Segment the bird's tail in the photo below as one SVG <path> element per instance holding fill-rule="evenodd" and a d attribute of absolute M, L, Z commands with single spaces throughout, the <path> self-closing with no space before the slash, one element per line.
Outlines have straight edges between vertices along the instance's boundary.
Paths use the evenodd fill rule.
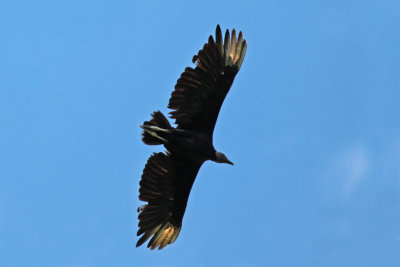
<path fill-rule="evenodd" d="M 159 145 L 166 142 L 166 140 L 161 136 L 163 132 L 168 132 L 171 127 L 170 123 L 169 122 L 165 116 L 159 111 L 155 111 L 152 115 L 152 119 L 149 121 L 145 121 L 140 127 L 144 129 L 143 133 L 142 134 L 142 140 L 145 144 L 150 145 Z"/>

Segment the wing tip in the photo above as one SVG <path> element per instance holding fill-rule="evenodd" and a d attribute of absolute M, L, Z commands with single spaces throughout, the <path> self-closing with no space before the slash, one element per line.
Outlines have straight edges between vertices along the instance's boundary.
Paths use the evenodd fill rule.
<path fill-rule="evenodd" d="M 176 226 L 169 222 L 168 222 L 162 225 L 160 225 L 155 228 L 159 228 L 155 231 L 154 229 L 147 232 L 143 234 L 143 236 L 137 241 L 136 246 L 137 247 L 141 246 L 143 244 L 151 237 L 152 237 L 150 241 L 148 242 L 147 247 L 154 251 L 157 247 L 157 249 L 160 250 L 173 243 L 174 243 L 178 236 L 180 232 L 181 228 L 181 226 Z"/>
<path fill-rule="evenodd" d="M 217 24 L 215 37 L 217 46 L 222 58 L 222 61 L 225 66 L 230 66 L 235 67 L 239 70 L 243 62 L 247 48 L 247 44 L 245 39 L 243 39 L 243 34 L 240 30 L 238 35 L 235 28 L 232 29 L 231 32 L 227 29 L 225 32 L 224 38 L 222 38 L 222 33 L 221 28 L 219 24 Z"/>

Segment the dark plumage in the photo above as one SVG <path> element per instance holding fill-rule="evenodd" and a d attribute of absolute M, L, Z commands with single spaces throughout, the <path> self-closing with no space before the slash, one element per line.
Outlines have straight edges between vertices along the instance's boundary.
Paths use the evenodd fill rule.
<path fill-rule="evenodd" d="M 240 32 L 236 40 L 236 29 L 232 30 L 231 38 L 228 29 L 223 42 L 221 30 L 218 24 L 216 31 L 216 40 L 211 36 L 198 54 L 193 57 L 193 63 L 197 63 L 194 69 L 189 67 L 182 73 L 170 98 L 168 108 L 172 109 L 171 118 L 176 120 L 177 128 L 172 127 L 166 117 L 159 111 L 153 112 L 151 121 L 147 121 L 141 126 L 144 130 L 142 136 L 143 143 L 150 145 L 158 145 L 163 144 L 167 150 L 166 153 L 155 153 L 148 159 L 140 182 L 139 199 L 148 203 L 138 209 L 139 215 L 139 229 L 137 235 L 142 235 L 135 246 L 139 246 L 151 238 L 147 245 L 152 249 L 161 249 L 175 241 L 179 234 L 190 191 L 200 167 L 207 159 L 220 163 L 232 164 L 223 153 L 217 152 L 213 145 L 213 131 L 223 102 L 243 61 L 246 51 L 247 45 Z"/>

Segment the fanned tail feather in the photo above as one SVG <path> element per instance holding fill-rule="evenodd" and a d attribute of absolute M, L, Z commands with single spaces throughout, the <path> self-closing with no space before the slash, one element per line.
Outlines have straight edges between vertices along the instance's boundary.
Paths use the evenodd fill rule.
<path fill-rule="evenodd" d="M 152 118 L 150 121 L 146 121 L 142 124 L 145 126 L 156 126 L 162 129 L 170 129 L 171 127 L 170 123 L 169 122 L 165 116 L 159 111 L 155 111 L 152 115 L 151 114 Z M 162 142 L 160 138 L 155 137 L 155 136 L 150 134 L 148 131 L 144 130 L 142 133 L 142 140 L 145 144 L 150 145 L 158 145 L 162 144 Z M 144 129 L 146 127 L 140 126 Z"/>

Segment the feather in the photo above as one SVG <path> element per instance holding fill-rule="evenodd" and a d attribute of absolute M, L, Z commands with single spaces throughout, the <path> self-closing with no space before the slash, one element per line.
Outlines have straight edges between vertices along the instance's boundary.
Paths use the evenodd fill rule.
<path fill-rule="evenodd" d="M 181 228 L 182 227 L 179 227 L 175 228 L 175 230 L 173 236 L 172 236 L 170 241 L 169 244 L 170 244 L 174 243 L 178 236 L 180 232 Z"/>
<path fill-rule="evenodd" d="M 232 65 L 233 64 L 233 60 L 235 56 L 236 50 L 236 32 L 234 28 L 231 33 L 231 48 L 230 57 L 232 61 Z"/>
<path fill-rule="evenodd" d="M 225 66 L 229 65 L 230 53 L 231 46 L 230 45 L 230 41 L 229 32 L 227 29 L 225 33 L 224 48 L 224 64 Z"/>
<path fill-rule="evenodd" d="M 216 32 L 216 43 L 221 56 L 222 58 L 224 55 L 224 51 L 222 38 L 222 34 L 221 29 L 219 25 L 217 25 Z"/>
<path fill-rule="evenodd" d="M 237 64 L 238 68 L 239 69 L 240 69 L 246 53 L 247 48 L 247 44 L 245 39 L 243 42 L 243 49 L 241 50 L 240 57 Z"/>
<path fill-rule="evenodd" d="M 240 30 L 237 42 L 236 50 L 235 55 L 235 57 L 233 61 L 236 66 L 240 55 L 243 43 L 242 34 L 242 33 Z"/>

